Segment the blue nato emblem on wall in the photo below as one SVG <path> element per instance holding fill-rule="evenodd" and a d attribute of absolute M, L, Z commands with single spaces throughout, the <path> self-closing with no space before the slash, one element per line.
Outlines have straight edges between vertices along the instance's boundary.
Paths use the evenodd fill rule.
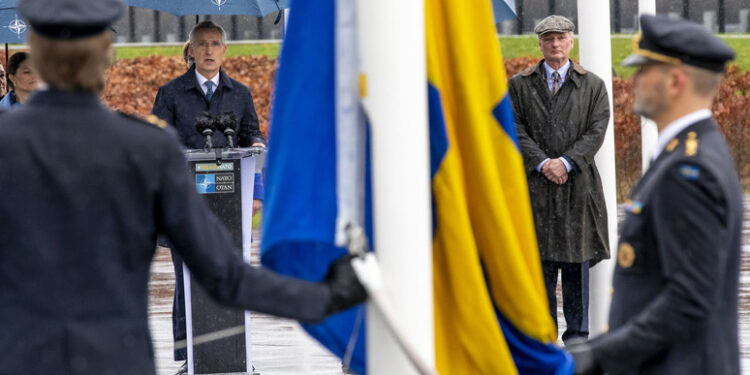
<path fill-rule="evenodd" d="M 213 193 L 216 192 L 215 175 L 213 174 L 196 174 L 196 185 L 198 193 L 201 194 Z"/>

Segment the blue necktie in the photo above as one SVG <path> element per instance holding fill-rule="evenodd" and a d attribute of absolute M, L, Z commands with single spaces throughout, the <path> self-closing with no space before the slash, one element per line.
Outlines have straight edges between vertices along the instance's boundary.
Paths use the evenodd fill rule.
<path fill-rule="evenodd" d="M 214 83 L 211 81 L 207 81 L 203 84 L 207 87 L 206 93 L 206 97 L 209 102 L 213 94 L 214 93 L 213 88 Z"/>

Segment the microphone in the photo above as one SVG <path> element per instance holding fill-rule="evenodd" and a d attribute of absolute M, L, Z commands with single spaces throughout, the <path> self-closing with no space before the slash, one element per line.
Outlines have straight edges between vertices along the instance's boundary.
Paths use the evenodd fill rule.
<path fill-rule="evenodd" d="M 212 114 L 208 112 L 201 112 L 196 118 L 195 122 L 195 126 L 196 130 L 206 138 L 206 142 L 204 147 L 207 151 L 213 148 L 212 136 L 214 131 L 216 128 L 216 120 Z"/>
<path fill-rule="evenodd" d="M 222 132 L 228 140 L 229 148 L 234 148 L 233 140 L 233 136 L 236 132 L 238 125 L 236 116 L 234 112 L 224 112 L 219 114 L 215 122 L 217 130 Z"/>

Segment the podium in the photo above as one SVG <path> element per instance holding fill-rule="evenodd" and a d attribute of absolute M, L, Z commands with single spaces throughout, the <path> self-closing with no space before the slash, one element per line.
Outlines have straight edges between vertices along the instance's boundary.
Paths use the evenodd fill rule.
<path fill-rule="evenodd" d="M 189 374 L 253 374 L 251 351 L 250 322 L 250 312 L 227 308 L 217 304 L 192 277 L 187 267 L 183 265 L 187 336 L 187 361 Z M 241 249 L 244 260 L 250 264 L 252 233 L 252 208 L 254 188 L 254 175 L 262 166 L 262 157 L 265 149 L 260 147 L 219 149 L 209 151 L 201 150 L 187 150 L 186 155 L 190 170 L 195 176 L 195 186 L 210 208 L 228 229 L 236 249 Z"/>

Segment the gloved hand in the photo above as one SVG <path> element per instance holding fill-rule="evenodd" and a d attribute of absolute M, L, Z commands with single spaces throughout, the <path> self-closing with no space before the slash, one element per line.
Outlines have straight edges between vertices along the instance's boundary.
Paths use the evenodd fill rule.
<path fill-rule="evenodd" d="M 603 372 L 596 360 L 592 351 L 591 345 L 587 342 L 582 340 L 582 341 L 566 345 L 566 349 L 573 357 L 575 361 L 574 375 L 601 375 Z"/>
<path fill-rule="evenodd" d="M 327 308 L 327 312 L 329 315 L 340 311 L 348 309 L 366 301 L 367 297 L 367 292 L 359 281 L 350 262 L 354 256 L 350 254 L 347 254 L 338 259 L 330 266 L 326 277 L 324 283 L 330 292 L 331 298 L 330 302 Z"/>

